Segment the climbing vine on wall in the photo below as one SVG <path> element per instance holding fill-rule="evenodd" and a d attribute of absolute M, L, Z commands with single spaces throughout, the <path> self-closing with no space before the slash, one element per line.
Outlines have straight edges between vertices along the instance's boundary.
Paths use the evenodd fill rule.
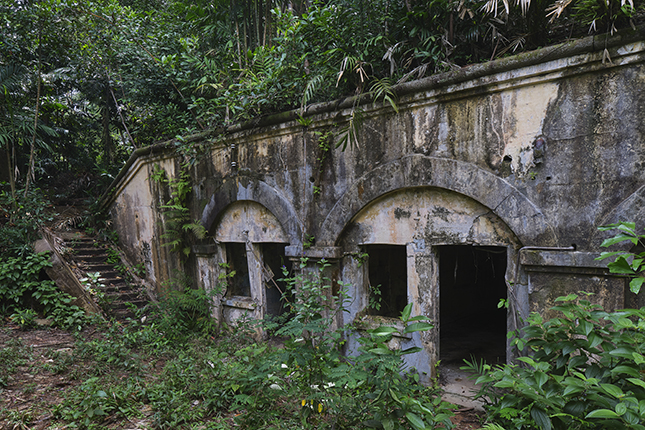
<path fill-rule="evenodd" d="M 192 222 L 190 218 L 190 210 L 187 205 L 187 200 L 188 196 L 192 190 L 192 181 L 188 171 L 189 167 L 185 162 L 181 167 L 180 171 L 177 177 L 170 179 L 164 169 L 156 164 L 150 177 L 156 183 L 164 184 L 168 186 L 170 196 L 168 201 L 160 206 L 164 220 L 164 231 L 162 238 L 164 241 L 164 246 L 169 246 L 174 253 L 175 251 L 186 258 L 190 253 L 190 247 L 186 240 L 185 233 L 191 233 L 198 239 L 204 238 L 206 234 L 206 230 L 197 219 Z"/>

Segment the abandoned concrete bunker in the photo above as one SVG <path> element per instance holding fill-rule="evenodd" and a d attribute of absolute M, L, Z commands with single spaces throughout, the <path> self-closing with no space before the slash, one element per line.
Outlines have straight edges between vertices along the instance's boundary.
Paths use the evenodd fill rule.
<path fill-rule="evenodd" d="M 330 264 L 325 273 L 333 282 L 330 299 L 343 284 L 348 287 L 348 311 L 334 315 L 339 326 L 353 323 L 366 329 L 382 322 L 394 324 L 403 307 L 412 303 L 412 314 L 431 317 L 435 329 L 394 339 L 399 346 L 421 345 L 423 352 L 406 356 L 421 375 L 432 375 L 437 362 L 461 361 L 472 354 L 496 363 L 513 358 L 505 336 L 533 310 L 548 315 L 556 297 L 580 291 L 594 292 L 593 300 L 609 309 L 644 306 L 643 298 L 631 294 L 624 278 L 610 275 L 604 261 L 596 261 L 602 240 L 609 235 L 596 227 L 620 221 L 635 221 L 642 231 L 645 213 L 645 33 L 642 29 L 612 37 L 592 37 L 396 86 L 398 113 L 380 101 L 350 99 L 309 106 L 305 112 L 290 112 L 185 138 L 199 144 L 204 151 L 190 167 L 184 166 L 173 141 L 137 150 L 115 181 L 106 200 L 121 242 L 131 261 L 145 265 L 151 288 L 157 293 L 169 288 L 178 271 L 187 274 L 203 289 L 217 288 L 225 263 L 236 271 L 212 305 L 213 319 L 230 322 L 242 317 L 259 318 L 284 312 L 278 283 L 283 266 L 292 271 L 314 271 L 322 258 Z M 193 186 L 187 202 L 191 216 L 208 230 L 204 240 L 185 235 L 188 253 L 173 252 L 164 243 L 171 227 L 163 212 L 172 192 L 172 181 L 183 177 Z M 349 130 L 359 137 L 343 151 L 333 146 Z M 363 120 L 350 126 L 347 120 L 359 109 Z M 509 302 L 509 309 L 497 307 L 501 299 Z M 381 307 L 370 305 L 379 296 Z M 348 353 L 357 346 L 351 338 Z"/>

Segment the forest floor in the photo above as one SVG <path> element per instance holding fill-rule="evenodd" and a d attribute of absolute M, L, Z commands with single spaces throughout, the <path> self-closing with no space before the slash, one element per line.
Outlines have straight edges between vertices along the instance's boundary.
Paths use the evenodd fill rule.
<path fill-rule="evenodd" d="M 101 382 L 107 379 L 127 383 L 130 378 L 135 378 L 137 384 L 155 383 L 162 375 L 165 362 L 163 358 L 148 357 L 146 371 L 132 376 L 125 368 L 107 367 L 90 359 L 80 357 L 77 350 L 79 343 L 104 336 L 99 327 L 88 326 L 79 333 L 75 334 L 56 328 L 42 327 L 31 330 L 24 330 L 10 322 L 5 322 L 0 328 L 0 395 L 0 429 L 52 429 L 85 428 L 84 424 L 68 425 L 70 414 L 74 413 L 65 403 L 66 399 L 77 398 L 76 404 L 81 406 L 76 413 L 89 415 L 87 408 L 83 411 L 84 399 L 78 399 L 79 393 L 83 393 L 82 387 L 90 375 L 101 375 Z M 90 428 L 118 429 L 138 429 L 155 428 L 152 407 L 144 402 L 131 402 L 129 407 L 127 399 L 118 399 L 122 408 L 132 408 L 125 413 L 120 413 L 118 409 L 105 412 L 98 421 L 95 416 L 91 421 Z M 457 409 L 452 420 L 457 430 L 469 430 L 481 428 L 483 413 L 467 408 Z M 231 413 L 215 418 L 220 424 L 215 428 L 240 428 L 232 418 L 237 414 Z M 87 392 L 88 401 L 93 394 Z M 68 420 L 60 419 L 65 415 Z M 212 428 L 206 424 L 203 428 Z"/>

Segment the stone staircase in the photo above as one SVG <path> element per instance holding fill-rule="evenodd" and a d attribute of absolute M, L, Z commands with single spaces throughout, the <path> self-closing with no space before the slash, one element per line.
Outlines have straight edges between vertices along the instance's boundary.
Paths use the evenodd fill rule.
<path fill-rule="evenodd" d="M 140 308 L 146 305 L 149 301 L 144 287 L 133 282 L 133 277 L 124 270 L 127 266 L 124 261 L 113 262 L 115 252 L 107 253 L 112 248 L 108 242 L 102 241 L 79 230 L 58 233 L 63 240 L 63 247 L 67 250 L 65 256 L 72 269 L 79 278 L 88 278 L 88 274 L 99 273 L 99 283 L 93 287 L 101 293 L 103 298 L 97 300 L 107 314 L 114 317 L 118 320 L 123 320 L 134 315 L 132 311 L 125 303 L 130 303 Z"/>

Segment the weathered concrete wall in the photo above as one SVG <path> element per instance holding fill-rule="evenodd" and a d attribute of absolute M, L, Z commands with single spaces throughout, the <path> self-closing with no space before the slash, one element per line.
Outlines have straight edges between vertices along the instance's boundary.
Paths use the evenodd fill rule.
<path fill-rule="evenodd" d="M 161 293 L 172 276 L 173 271 L 182 269 L 179 256 L 170 252 L 163 239 L 164 229 L 163 205 L 168 203 L 168 190 L 164 183 L 150 179 L 155 170 L 164 169 L 167 178 L 175 178 L 178 160 L 170 153 L 148 151 L 147 156 L 137 157 L 113 192 L 113 197 L 110 212 L 121 244 L 128 258 L 135 264 L 144 264 L 149 285 L 153 285 L 157 289 L 153 293 Z"/>
<path fill-rule="evenodd" d="M 344 151 L 329 148 L 342 132 L 356 103 L 355 99 L 313 106 L 305 114 L 312 122 L 305 128 L 289 113 L 193 138 L 211 146 L 191 172 L 194 182 L 191 211 L 209 231 L 209 238 L 194 245 L 194 255 L 184 266 L 200 276 L 200 285 L 212 288 L 225 258 L 225 243 L 245 242 L 249 264 L 261 259 L 262 242 L 286 244 L 286 258 L 330 259 L 333 280 L 351 283 L 351 311 L 338 320 L 339 325 L 367 318 L 369 273 L 359 256 L 372 244 L 405 246 L 407 301 L 414 304 L 414 312 L 439 320 L 439 256 L 444 245 L 469 245 L 491 247 L 506 253 L 506 280 L 512 284 L 508 298 L 520 316 L 534 310 L 545 312 L 557 296 L 580 290 L 597 292 L 595 300 L 611 308 L 637 302 L 625 292 L 625 280 L 609 276 L 602 263 L 594 261 L 604 234 L 595 227 L 620 220 L 634 220 L 643 228 L 645 191 L 645 37 L 642 29 L 609 40 L 587 39 L 453 72 L 397 87 L 399 113 L 380 103 L 359 105 L 364 118 L 358 128 L 359 146 Z M 120 236 L 133 258 L 146 263 L 149 274 L 158 285 L 171 275 L 167 267 L 180 266 L 161 246 L 158 205 L 160 191 L 146 178 L 155 163 L 172 172 L 176 164 L 170 151 L 148 155 L 138 154 L 116 184 L 112 210 Z M 234 318 L 245 312 L 261 317 L 263 271 L 260 266 L 248 268 L 254 291 L 250 298 L 222 297 L 216 318 Z M 402 341 L 424 345 L 425 355 L 410 364 L 431 374 L 438 352 L 439 326 L 433 333 Z M 603 61 L 602 50 L 607 47 L 612 62 Z M 509 314 L 509 328 L 518 320 Z"/>

